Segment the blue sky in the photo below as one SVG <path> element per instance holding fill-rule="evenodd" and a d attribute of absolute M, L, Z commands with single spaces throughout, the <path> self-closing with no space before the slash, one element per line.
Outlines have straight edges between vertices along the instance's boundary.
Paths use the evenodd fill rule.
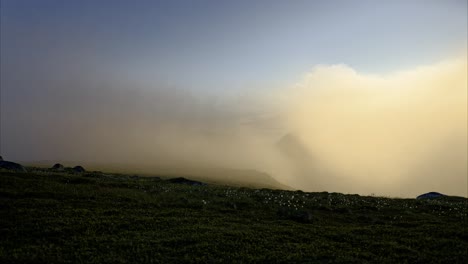
<path fill-rule="evenodd" d="M 433 62 L 458 55 L 467 48 L 467 1 L 417 1 L 268 1 L 264 0 L 252 1 L 108 1 L 61 1 L 55 0 L 29 1 L 3 0 L 1 14 L 2 71 L 28 71 L 34 74 L 45 75 L 58 74 L 66 70 L 75 72 L 87 70 L 114 78 L 125 78 L 145 85 L 160 85 L 175 86 L 184 88 L 221 91 L 285 85 L 295 81 L 317 64 L 346 64 L 359 71 L 373 73 L 384 73 Z M 42 72 L 45 65 L 49 69 L 47 73 Z"/>

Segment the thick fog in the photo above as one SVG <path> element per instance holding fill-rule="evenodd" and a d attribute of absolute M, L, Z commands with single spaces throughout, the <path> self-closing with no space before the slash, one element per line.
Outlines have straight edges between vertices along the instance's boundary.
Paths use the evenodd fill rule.
<path fill-rule="evenodd" d="M 307 180 L 318 174 L 319 181 L 326 189 L 350 192 L 385 194 L 399 196 L 406 196 L 432 190 L 467 196 L 467 119 L 467 66 L 465 56 L 458 60 L 452 60 L 382 76 L 374 76 L 359 73 L 343 65 L 317 67 L 295 87 L 288 91 L 287 127 L 298 135 L 315 159 L 315 164 L 308 164 L 305 168 L 320 173 L 305 173 Z"/>
<path fill-rule="evenodd" d="M 85 165 L 99 164 L 118 165 L 154 174 L 161 170 L 174 170 L 204 167 L 250 169 L 266 172 L 283 184 L 307 191 L 324 191 L 410 197 L 423 192 L 435 191 L 467 197 L 467 61 L 464 56 L 459 60 L 452 60 L 380 76 L 360 73 L 345 65 L 317 66 L 295 84 L 279 89 L 266 89 L 248 95 L 208 91 L 137 81 L 126 76 L 85 70 L 74 71 L 70 68 L 32 73 L 22 72 L 4 72 L 2 82 L 1 113 L 1 155 L 8 159 L 22 162 L 43 161 L 79 162 Z"/>

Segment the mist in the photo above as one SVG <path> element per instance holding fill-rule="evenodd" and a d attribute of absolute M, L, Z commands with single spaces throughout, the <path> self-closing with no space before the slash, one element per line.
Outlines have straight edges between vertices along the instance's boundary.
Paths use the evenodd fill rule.
<path fill-rule="evenodd" d="M 189 172 L 198 168 L 217 168 L 250 169 L 267 173 L 283 184 L 306 191 L 322 191 L 412 197 L 423 192 L 435 191 L 467 197 L 467 61 L 461 58 L 384 75 L 372 75 L 360 73 L 345 65 L 324 65 L 316 67 L 295 84 L 280 89 L 235 95 L 140 81 L 125 77 L 84 70 L 68 72 L 64 69 L 48 74 L 22 78 L 20 74 L 12 74 L 2 80 L 2 116 L 1 137 L 2 155 L 8 159 L 29 162 L 45 160 L 49 161 L 78 162 L 85 164 L 120 164 L 141 172 L 156 173 L 160 171 Z"/>
<path fill-rule="evenodd" d="M 430 190 L 437 190 L 448 193 L 467 196 L 467 66 L 465 57 L 380 76 L 359 73 L 344 65 L 318 66 L 294 87 L 290 89 L 286 119 L 288 128 L 296 133 L 315 158 L 315 163 L 302 170 L 301 181 L 312 189 L 315 183 L 309 180 L 318 177 L 317 182 L 323 184 L 322 189 L 344 192 L 371 193 L 399 196 L 410 196 Z"/>
<path fill-rule="evenodd" d="M 229 98 L 224 94 L 215 94 L 160 84 L 150 85 L 120 77 L 98 74 L 85 70 L 67 72 L 53 69 L 51 74 L 25 79 L 9 77 L 4 79 L 4 87 L 11 87 L 16 89 L 4 89 L 2 97 L 2 154 L 9 159 L 32 163 L 43 161 L 86 164 L 105 169 L 111 167 L 126 168 L 140 172 L 153 173 L 164 171 L 189 173 L 200 168 L 217 168 L 250 169 L 264 171 L 271 166 L 280 171 L 282 166 L 279 153 L 274 153 L 274 144 L 270 144 L 281 134 L 271 129 L 273 122 L 266 121 L 253 102 L 258 99 L 238 96 Z"/>

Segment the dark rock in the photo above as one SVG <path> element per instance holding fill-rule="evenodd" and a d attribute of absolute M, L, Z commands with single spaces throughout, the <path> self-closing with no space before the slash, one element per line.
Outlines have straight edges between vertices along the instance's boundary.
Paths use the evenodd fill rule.
<path fill-rule="evenodd" d="M 359 223 L 374 224 L 376 224 L 379 220 L 375 217 L 367 215 L 360 215 L 356 218 Z"/>
<path fill-rule="evenodd" d="M 343 207 L 339 207 L 333 210 L 333 211 L 338 213 L 345 214 L 351 214 L 352 212 L 349 208 Z"/>
<path fill-rule="evenodd" d="M 231 209 L 237 210 L 238 208 L 236 203 L 232 202 L 229 203 L 229 205 L 233 208 Z"/>
<path fill-rule="evenodd" d="M 1 160 L 0 163 L 0 169 L 10 170 L 15 171 L 26 172 L 27 170 L 21 165 L 20 164 L 8 161 L 5 161 Z"/>
<path fill-rule="evenodd" d="M 416 200 L 417 199 L 432 199 L 446 196 L 446 195 L 436 192 L 430 192 L 417 196 Z"/>
<path fill-rule="evenodd" d="M 296 221 L 304 223 L 309 223 L 313 221 L 314 219 L 312 213 L 309 211 L 299 211 L 296 217 Z"/>
<path fill-rule="evenodd" d="M 330 212 L 334 210 L 330 207 L 328 206 L 324 206 L 322 205 L 315 208 L 320 211 L 326 211 Z"/>
<path fill-rule="evenodd" d="M 1 155 L 0 157 L 0 161 L 3 161 L 3 159 Z"/>
<path fill-rule="evenodd" d="M 65 169 L 63 165 L 59 163 L 57 163 L 51 167 L 52 170 L 63 171 Z"/>
<path fill-rule="evenodd" d="M 197 181 L 190 180 L 182 177 L 177 177 L 179 178 L 174 178 L 167 180 L 172 183 L 183 184 L 195 186 L 200 186 L 205 185 L 207 184 Z"/>
<path fill-rule="evenodd" d="M 314 220 L 313 213 L 307 210 L 300 210 L 294 209 L 287 207 L 280 207 L 277 212 L 277 216 L 282 219 L 292 220 L 301 223 L 312 223 Z"/>
<path fill-rule="evenodd" d="M 85 169 L 81 166 L 76 166 L 73 168 L 73 172 L 77 173 L 81 173 L 85 172 Z"/>

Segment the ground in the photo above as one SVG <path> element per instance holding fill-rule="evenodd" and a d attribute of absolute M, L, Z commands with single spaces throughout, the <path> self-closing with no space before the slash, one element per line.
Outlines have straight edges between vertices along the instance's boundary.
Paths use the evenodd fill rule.
<path fill-rule="evenodd" d="M 399 199 L 330 193 L 311 193 L 265 189 L 254 189 L 214 185 L 196 185 L 174 183 L 154 177 L 139 177 L 115 174 L 92 173 L 70 174 L 29 169 L 29 173 L 0 171 L 0 263 L 220 263 L 248 263 L 252 262 L 283 263 L 468 263 L 468 251 L 467 198 L 445 197 L 431 200 Z"/>

